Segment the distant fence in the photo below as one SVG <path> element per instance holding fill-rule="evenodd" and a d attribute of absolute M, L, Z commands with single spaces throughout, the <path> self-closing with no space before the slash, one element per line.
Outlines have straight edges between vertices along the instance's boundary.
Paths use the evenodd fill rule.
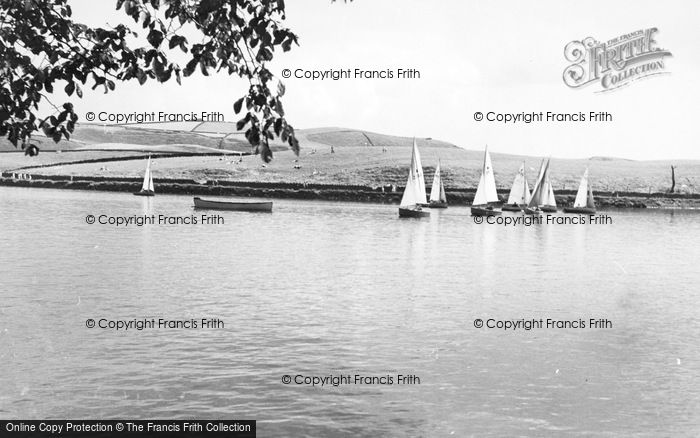
<path fill-rule="evenodd" d="M 9 170 L 2 173 L 15 172 L 24 170 L 37 169 L 79 164 L 90 164 L 108 162 L 142 160 L 149 156 L 152 158 L 174 158 L 200 156 L 228 156 L 251 155 L 251 153 L 237 152 L 222 153 L 218 152 L 197 153 L 183 152 L 163 152 L 149 153 L 142 151 L 133 151 L 135 155 L 123 157 L 112 157 L 89 159 L 37 165 L 25 166 Z M 88 150 L 85 149 L 81 150 L 65 151 L 61 153 L 80 152 L 108 152 L 111 150 L 93 149 Z M 120 151 L 123 152 L 133 152 L 131 151 Z M 80 177 L 84 179 L 89 177 Z"/>

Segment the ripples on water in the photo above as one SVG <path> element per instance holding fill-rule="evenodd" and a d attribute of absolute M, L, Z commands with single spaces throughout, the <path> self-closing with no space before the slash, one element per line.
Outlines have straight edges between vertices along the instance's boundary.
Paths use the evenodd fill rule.
<path fill-rule="evenodd" d="M 700 312 L 699 308 L 700 213 L 657 211 L 611 211 L 614 225 L 506 227 L 474 224 L 466 207 L 433 212 L 429 220 L 398 220 L 396 206 L 276 200 L 273 214 L 223 212 L 225 226 L 155 226 L 119 228 L 85 224 L 85 215 L 194 214 L 189 197 L 167 196 L 145 199 L 126 194 L 0 188 L 0 418 L 257 418 L 260 436 L 368 436 L 561 435 L 692 436 L 700 433 Z M 227 324 L 224 330 L 152 330 L 119 332 L 84 328 L 86 318 L 219 318 Z M 540 330 L 509 332 L 473 328 L 474 318 L 610 319 L 615 326 L 608 330 Z M 420 376 L 421 385 L 314 387 L 281 384 L 282 374 L 325 375 L 349 374 L 377 376 L 400 373 Z"/>

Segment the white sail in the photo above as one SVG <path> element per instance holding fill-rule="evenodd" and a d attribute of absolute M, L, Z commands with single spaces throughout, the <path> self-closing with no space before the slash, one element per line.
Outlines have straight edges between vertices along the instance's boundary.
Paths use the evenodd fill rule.
<path fill-rule="evenodd" d="M 588 199 L 588 167 L 585 171 L 580 183 L 574 203 L 574 207 L 579 208 L 587 206 Z"/>
<path fill-rule="evenodd" d="M 418 163 L 420 159 L 417 147 L 414 139 L 414 144 L 408 178 L 404 192 L 399 206 L 404 207 L 414 206 L 418 204 L 427 204 L 422 171 Z M 420 188 L 420 181 L 423 181 L 423 189 Z"/>
<path fill-rule="evenodd" d="M 515 177 L 508 199 L 507 204 L 512 205 L 520 205 L 529 203 L 530 197 L 529 189 L 525 175 L 525 163 L 523 162 L 520 167 L 518 172 Z"/>
<path fill-rule="evenodd" d="M 524 188 L 523 186 L 524 192 L 524 196 L 525 200 L 524 204 L 528 204 L 530 202 L 531 198 L 531 192 L 529 188 L 529 185 L 526 178 L 524 176 Z"/>
<path fill-rule="evenodd" d="M 412 166 L 415 170 L 417 182 L 417 204 L 427 204 L 426 195 L 426 190 L 424 177 L 421 160 L 420 154 L 417 146 L 415 138 L 413 140 L 413 153 Z"/>
<path fill-rule="evenodd" d="M 142 191 L 154 190 L 153 189 L 153 185 L 150 166 L 151 166 L 151 159 L 149 155 L 149 157 L 147 163 L 146 169 L 142 186 Z"/>
<path fill-rule="evenodd" d="M 430 194 L 430 202 L 446 202 L 446 198 L 443 184 L 441 179 L 440 166 L 440 161 L 438 161 L 437 167 L 436 167 Z"/>
<path fill-rule="evenodd" d="M 596 207 L 595 202 L 590 184 L 589 183 L 588 190 L 587 207 L 595 209 Z"/>
<path fill-rule="evenodd" d="M 556 201 L 552 186 L 551 181 L 548 174 L 545 181 L 547 187 L 547 191 L 546 193 L 547 197 L 543 205 L 552 206 L 556 207 Z"/>
<path fill-rule="evenodd" d="M 412 173 L 413 172 L 409 172 L 408 180 L 400 203 L 400 207 L 408 207 L 416 205 L 416 201 L 415 196 L 416 192 L 414 180 Z"/>
<path fill-rule="evenodd" d="M 547 176 L 548 171 L 549 161 L 545 162 L 544 159 L 541 164 L 538 176 L 538 179 L 533 190 L 530 201 L 528 203 L 528 207 L 536 207 L 541 205 L 545 205 L 548 195 L 548 190 L 546 182 Z"/>
<path fill-rule="evenodd" d="M 499 200 L 496 190 L 495 180 L 489 152 L 487 146 L 485 151 L 483 167 L 476 194 L 473 201 L 473 205 L 477 206 L 480 205 L 486 205 L 491 202 L 498 202 Z"/>

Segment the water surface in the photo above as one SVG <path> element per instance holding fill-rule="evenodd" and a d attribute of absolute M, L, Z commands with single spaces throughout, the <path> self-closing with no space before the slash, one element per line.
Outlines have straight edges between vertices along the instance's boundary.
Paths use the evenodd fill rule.
<path fill-rule="evenodd" d="M 700 213 L 672 211 L 608 211 L 615 223 L 597 226 L 551 225 L 510 227 L 474 224 L 467 208 L 451 207 L 424 220 L 398 220 L 396 206 L 276 200 L 273 214 L 220 212 L 226 224 L 123 227 L 85 223 L 87 214 L 197 216 L 189 196 L 160 196 L 148 200 L 127 194 L 0 187 L 0 418 L 233 418 L 258 420 L 259 436 L 591 436 L 697 436 L 700 432 L 700 309 L 699 305 Z M 146 317 L 173 319 L 221 318 L 225 329 L 119 331 L 85 328 L 87 318 L 130 319 Z M 474 319 L 566 319 L 608 318 L 612 329 L 551 329 L 508 331 L 473 327 Z M 415 374 L 421 385 L 352 385 L 317 387 L 281 383 L 282 375 L 320 376 L 345 374 L 375 376 Z"/>

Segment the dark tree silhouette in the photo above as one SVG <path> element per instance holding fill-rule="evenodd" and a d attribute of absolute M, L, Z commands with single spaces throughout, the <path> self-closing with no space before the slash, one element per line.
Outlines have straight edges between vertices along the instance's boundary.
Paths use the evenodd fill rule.
<path fill-rule="evenodd" d="M 79 118 L 70 102 L 55 106 L 48 98 L 56 87 L 62 87 L 68 96 L 82 97 L 82 87 L 103 88 L 105 93 L 113 91 L 118 82 L 135 81 L 142 85 L 150 81 L 166 82 L 174 78 L 178 82 L 198 71 L 205 76 L 214 71 L 222 71 L 249 81 L 249 93 L 232 103 L 235 114 L 242 113 L 237 125 L 255 150 L 267 162 L 273 157 L 267 141 L 279 136 L 298 155 L 299 146 L 292 126 L 287 123 L 282 103 L 285 87 L 266 67 L 266 63 L 272 60 L 276 49 L 287 51 L 298 42 L 296 35 L 281 24 L 285 18 L 285 0 L 116 0 L 116 9 L 124 12 L 125 18 L 146 35 L 147 45 L 133 47 L 136 34 L 123 22 L 111 28 L 91 27 L 73 20 L 69 0 L 0 0 L 0 136 L 5 137 L 17 147 L 34 152 L 39 150 L 31 142 L 31 134 L 39 130 L 56 142 L 69 138 Z M 42 98 L 50 103 L 56 111 L 43 117 L 37 114 Z M 173 55 L 178 51 L 188 58 L 184 67 L 172 62 Z M 197 31 L 200 42 L 190 42 L 182 30 Z"/>

